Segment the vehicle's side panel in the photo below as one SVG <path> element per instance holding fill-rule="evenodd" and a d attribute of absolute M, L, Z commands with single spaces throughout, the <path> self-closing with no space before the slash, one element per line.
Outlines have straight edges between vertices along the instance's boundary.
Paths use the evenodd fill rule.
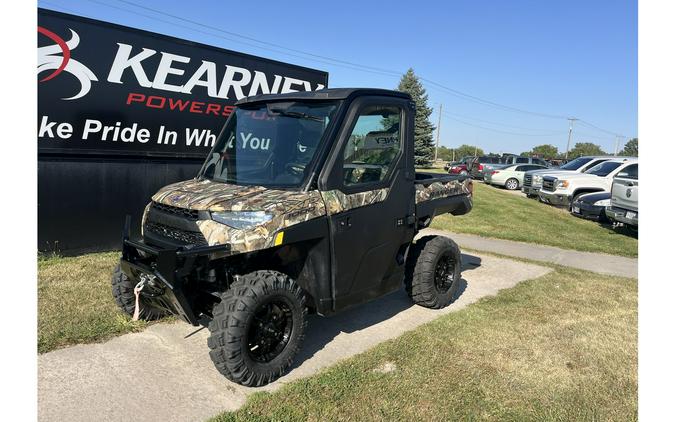
<path fill-rule="evenodd" d="M 612 206 L 638 212 L 638 164 L 633 165 L 629 166 L 620 173 L 622 177 L 617 176 L 614 179 L 611 190 L 612 194 L 611 202 Z"/>

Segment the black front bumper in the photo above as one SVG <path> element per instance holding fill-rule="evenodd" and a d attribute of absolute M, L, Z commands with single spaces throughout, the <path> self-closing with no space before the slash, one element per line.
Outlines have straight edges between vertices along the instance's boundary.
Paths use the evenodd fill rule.
<path fill-rule="evenodd" d="M 230 254 L 231 248 L 229 244 L 212 246 L 202 246 L 194 247 L 186 246 L 169 249 L 165 249 L 139 241 L 133 241 L 128 238 L 128 229 L 126 229 L 122 247 L 122 256 L 120 264 L 122 270 L 135 284 L 139 281 L 142 274 L 150 276 L 154 285 L 153 291 L 162 293 L 156 295 L 143 297 L 152 305 L 159 307 L 168 311 L 193 325 L 198 325 L 202 316 L 195 311 L 194 307 L 195 303 L 193 295 L 187 294 L 185 286 L 198 261 L 205 261 L 225 256 Z"/>
<path fill-rule="evenodd" d="M 604 206 L 598 206 L 584 202 L 577 201 L 572 203 L 571 207 L 571 211 L 572 215 L 582 218 L 594 221 L 601 221 L 604 217 L 603 215 L 605 208 Z"/>

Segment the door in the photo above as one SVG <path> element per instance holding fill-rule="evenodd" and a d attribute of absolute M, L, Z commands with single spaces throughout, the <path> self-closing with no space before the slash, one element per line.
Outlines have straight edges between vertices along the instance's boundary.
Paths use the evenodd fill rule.
<path fill-rule="evenodd" d="M 336 310 L 363 302 L 399 288 L 403 280 L 405 247 L 413 238 L 412 216 L 414 212 L 414 174 L 411 151 L 412 141 L 406 136 L 412 127 L 413 113 L 407 100 L 383 97 L 369 97 L 354 101 L 350 107 L 330 163 L 332 186 L 326 191 L 322 189 L 328 211 L 332 245 L 333 290 Z"/>
<path fill-rule="evenodd" d="M 638 212 L 638 164 L 631 164 L 618 172 L 613 181 L 611 192 L 611 203 L 613 207 L 617 207 Z"/>

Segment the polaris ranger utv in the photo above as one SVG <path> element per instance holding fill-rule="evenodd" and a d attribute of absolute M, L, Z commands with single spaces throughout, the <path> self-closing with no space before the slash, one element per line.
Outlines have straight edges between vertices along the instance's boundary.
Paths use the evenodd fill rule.
<path fill-rule="evenodd" d="M 326 316 L 390 293 L 404 285 L 415 304 L 440 309 L 453 301 L 460 279 L 460 252 L 457 245 L 447 237 L 427 236 L 413 242 L 415 235 L 441 213 L 466 214 L 472 209 L 473 184 L 468 176 L 414 172 L 414 136 L 415 104 L 406 93 L 373 89 L 327 89 L 319 91 L 250 97 L 238 102 L 196 178 L 164 187 L 152 197 L 142 217 L 142 240 L 129 240 L 129 221 L 127 217 L 121 262 L 113 274 L 112 291 L 117 304 L 130 315 L 140 310 L 140 318 L 151 320 L 171 313 L 194 325 L 208 324 L 210 356 L 218 370 L 230 380 L 248 386 L 260 386 L 276 380 L 290 367 L 303 339 L 308 311 Z"/>

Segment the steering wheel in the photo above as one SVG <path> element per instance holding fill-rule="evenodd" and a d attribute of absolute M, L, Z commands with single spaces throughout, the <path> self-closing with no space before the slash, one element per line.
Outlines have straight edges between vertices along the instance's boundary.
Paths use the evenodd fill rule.
<path fill-rule="evenodd" d="M 285 165 L 284 168 L 288 173 L 296 175 L 303 175 L 306 167 L 306 165 L 301 163 L 290 162 Z"/>

